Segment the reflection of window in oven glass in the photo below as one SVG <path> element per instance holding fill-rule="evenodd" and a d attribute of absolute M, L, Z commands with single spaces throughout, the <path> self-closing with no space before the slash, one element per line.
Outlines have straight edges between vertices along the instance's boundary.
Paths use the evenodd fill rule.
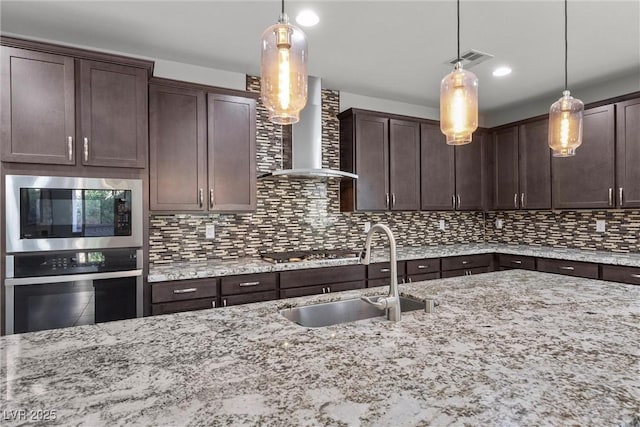
<path fill-rule="evenodd" d="M 88 260 L 90 264 L 99 264 L 104 262 L 105 258 L 104 259 L 104 254 L 101 252 L 89 252 L 88 255 Z"/>
<path fill-rule="evenodd" d="M 72 233 L 82 233 L 83 221 L 83 209 L 82 190 L 73 190 L 72 201 Z"/>
<path fill-rule="evenodd" d="M 114 191 L 110 190 L 84 190 L 85 216 L 85 236 L 114 236 L 114 214 L 113 210 L 114 202 Z"/>

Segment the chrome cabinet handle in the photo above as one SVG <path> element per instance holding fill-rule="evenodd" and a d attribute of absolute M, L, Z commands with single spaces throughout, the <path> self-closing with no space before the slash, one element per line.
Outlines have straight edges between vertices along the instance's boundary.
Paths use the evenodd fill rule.
<path fill-rule="evenodd" d="M 322 289 L 322 293 L 325 294 L 326 293 L 326 289 L 324 286 Z"/>
<path fill-rule="evenodd" d="M 410 276 L 408 279 L 408 283 L 412 283 L 412 279 Z"/>
<path fill-rule="evenodd" d="M 73 138 L 72 136 L 68 136 L 67 143 L 68 141 L 68 160 L 71 161 L 72 161 L 73 151 Z"/>
<path fill-rule="evenodd" d="M 619 187 L 619 204 L 622 208 L 623 204 L 623 187 Z"/>
<path fill-rule="evenodd" d="M 212 303 L 212 308 L 216 308 L 216 300 L 213 300 Z"/>
<path fill-rule="evenodd" d="M 520 260 L 513 260 L 510 262 L 518 265 L 521 265 L 522 263 L 522 261 Z"/>
<path fill-rule="evenodd" d="M 380 272 L 387 273 L 385 272 L 390 272 L 390 269 L 388 268 L 382 268 L 381 267 Z"/>
<path fill-rule="evenodd" d="M 390 197 L 389 193 L 386 193 L 386 200 L 385 205 L 388 209 L 389 208 L 390 202 Z"/>
<path fill-rule="evenodd" d="M 421 269 L 425 269 L 429 267 L 428 265 L 418 265 L 418 267 L 416 268 Z"/>
<path fill-rule="evenodd" d="M 224 298 L 222 300 L 222 305 L 223 307 L 227 307 L 227 300 L 228 299 Z"/>
<path fill-rule="evenodd" d="M 470 261 L 463 260 L 462 263 L 464 265 L 468 264 L 469 262 Z"/>
<path fill-rule="evenodd" d="M 394 207 L 396 204 L 396 200 L 395 193 L 392 193 L 391 198 L 391 207 Z"/>
<path fill-rule="evenodd" d="M 633 278 L 637 278 L 640 279 L 640 274 L 631 274 L 632 279 Z"/>
<path fill-rule="evenodd" d="M 520 203 L 520 207 L 523 208 L 525 207 L 525 193 L 523 193 L 525 192 L 521 193 L 521 198 L 520 196 L 521 201 Z"/>
<path fill-rule="evenodd" d="M 180 294 L 193 293 L 197 291 L 197 288 L 186 288 L 182 289 L 176 289 L 172 292 L 175 294 Z"/>
<path fill-rule="evenodd" d="M 454 195 L 452 195 L 452 204 L 454 210 L 456 207 L 456 196 Z"/>
<path fill-rule="evenodd" d="M 461 199 L 459 193 L 457 196 L 457 208 L 460 209 L 461 203 Z"/>
<path fill-rule="evenodd" d="M 516 192 L 514 195 L 514 206 L 517 210 L 518 206 L 518 195 Z"/>
<path fill-rule="evenodd" d="M 240 287 L 250 287 L 257 286 L 261 283 L 258 281 L 254 281 L 256 282 L 244 282 L 239 284 Z"/>
<path fill-rule="evenodd" d="M 570 266 L 562 266 L 558 268 L 562 269 L 560 270 L 574 271 L 575 269 L 574 267 Z"/>
<path fill-rule="evenodd" d="M 213 208 L 214 206 L 214 191 L 212 187 L 209 191 L 209 197 L 210 207 Z"/>
<path fill-rule="evenodd" d="M 609 206 L 613 206 L 613 188 L 609 188 L 609 194 L 608 196 L 609 198 L 608 203 L 609 201 Z"/>
<path fill-rule="evenodd" d="M 202 188 L 200 188 L 199 191 L 199 206 L 202 207 L 203 207 L 204 197 L 204 193 Z"/>
<path fill-rule="evenodd" d="M 331 293 L 331 290 L 329 286 L 325 289 L 327 289 L 327 293 Z"/>
<path fill-rule="evenodd" d="M 89 140 L 86 136 L 84 139 L 84 159 L 86 163 L 88 161 L 89 147 Z"/>

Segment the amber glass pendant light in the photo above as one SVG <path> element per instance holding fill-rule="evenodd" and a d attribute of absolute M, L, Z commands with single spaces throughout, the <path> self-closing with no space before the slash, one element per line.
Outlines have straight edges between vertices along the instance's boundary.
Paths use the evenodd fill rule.
<path fill-rule="evenodd" d="M 567 0 L 565 0 L 565 82 L 563 96 L 550 107 L 549 121 L 548 144 L 552 151 L 553 157 L 567 157 L 574 156 L 577 148 L 581 145 L 582 141 L 583 118 L 584 106 L 582 101 L 571 96 L 568 88 L 567 53 L 568 49 L 567 24 Z"/>
<path fill-rule="evenodd" d="M 268 111 L 270 122 L 284 125 L 298 122 L 300 111 L 305 107 L 307 100 L 307 41 L 304 32 L 297 27 L 289 23 L 289 19 L 284 10 L 284 0 L 282 0 L 282 10 L 277 24 L 266 29 L 262 36 L 261 51 L 261 99 Z"/>
<path fill-rule="evenodd" d="M 473 132 L 478 128 L 478 78 L 471 72 L 463 70 L 460 58 L 460 1 L 457 0 L 457 62 L 452 72 L 442 79 L 440 89 L 440 126 L 442 133 L 446 135 L 446 142 L 450 145 L 463 145 L 471 142 Z"/>

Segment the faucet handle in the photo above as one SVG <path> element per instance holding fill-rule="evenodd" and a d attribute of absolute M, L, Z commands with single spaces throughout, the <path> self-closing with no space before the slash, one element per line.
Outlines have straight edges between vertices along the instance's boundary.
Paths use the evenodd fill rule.
<path fill-rule="evenodd" d="M 377 301 L 370 298 L 371 297 L 362 296 L 361 299 L 362 300 L 380 309 L 387 309 L 388 307 L 387 299 L 382 297 L 378 297 Z"/>

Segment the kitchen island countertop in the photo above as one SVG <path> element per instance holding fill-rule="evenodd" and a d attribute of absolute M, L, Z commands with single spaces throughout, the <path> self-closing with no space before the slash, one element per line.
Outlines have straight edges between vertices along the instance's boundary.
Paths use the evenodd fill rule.
<path fill-rule="evenodd" d="M 639 425 L 640 413 L 640 287 L 529 271 L 516 270 L 401 285 L 402 294 L 420 298 L 435 298 L 440 302 L 434 313 L 406 312 L 401 322 L 389 322 L 380 318 L 310 330 L 287 321 L 277 311 L 282 308 L 383 292 L 381 288 L 322 295 L 2 337 L 0 341 L 3 426 L 24 423 L 6 418 L 15 411 L 56 410 L 55 424 L 108 425 L 465 425 Z"/>
<path fill-rule="evenodd" d="M 404 260 L 434 258 L 456 256 L 464 256 L 488 253 L 499 253 L 566 260 L 636 267 L 640 267 L 640 253 L 619 253 L 604 251 L 595 251 L 522 245 L 492 244 L 485 244 L 479 243 L 413 247 L 398 247 L 398 260 Z M 200 260 L 175 262 L 151 265 L 148 277 L 150 283 L 169 281 L 259 273 L 358 264 L 358 258 L 345 259 L 333 259 L 275 264 L 264 261 L 259 258 L 241 258 L 230 260 Z M 389 251 L 377 249 L 373 251 L 372 262 L 383 262 L 389 260 Z"/>

